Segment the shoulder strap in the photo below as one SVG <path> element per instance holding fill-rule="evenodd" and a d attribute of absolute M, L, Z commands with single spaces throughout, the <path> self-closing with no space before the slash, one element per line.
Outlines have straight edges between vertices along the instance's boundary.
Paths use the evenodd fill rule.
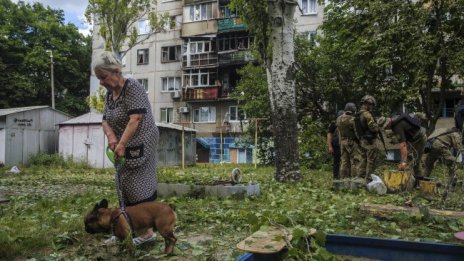
<path fill-rule="evenodd" d="M 428 141 L 432 141 L 442 136 L 455 132 L 459 131 L 457 130 L 450 130 L 452 131 L 448 131 L 440 134 L 432 138 L 428 139 Z"/>

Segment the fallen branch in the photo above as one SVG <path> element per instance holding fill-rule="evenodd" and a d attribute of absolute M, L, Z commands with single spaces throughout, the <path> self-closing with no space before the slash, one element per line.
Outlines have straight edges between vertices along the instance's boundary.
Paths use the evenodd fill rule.
<path fill-rule="evenodd" d="M 417 207 L 406 207 L 390 205 L 382 205 L 365 203 L 360 205 L 360 211 L 370 214 L 377 217 L 389 217 L 393 214 L 398 213 L 408 213 L 412 214 L 421 213 L 421 210 Z M 464 218 L 464 212 L 458 211 L 453 211 L 433 209 L 428 209 L 429 216 L 436 217 L 453 218 L 451 219 L 460 218 Z"/>

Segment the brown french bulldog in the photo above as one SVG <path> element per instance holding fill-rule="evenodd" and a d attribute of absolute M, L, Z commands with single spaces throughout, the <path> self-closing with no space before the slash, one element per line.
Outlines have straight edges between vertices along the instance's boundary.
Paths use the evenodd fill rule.
<path fill-rule="evenodd" d="M 177 239 L 174 235 L 175 224 L 176 218 L 174 205 L 153 201 L 138 204 L 134 206 L 126 207 L 126 212 L 131 222 L 134 235 L 138 236 L 151 227 L 154 231 L 158 231 L 165 240 L 165 254 L 172 254 Z M 124 240 L 130 234 L 131 228 L 123 213 L 122 215 L 119 208 L 108 208 L 108 201 L 104 198 L 101 202 L 96 204 L 91 212 L 86 215 L 84 222 L 86 232 L 93 234 L 100 232 L 109 232 L 112 230 L 113 234 L 120 240 Z"/>

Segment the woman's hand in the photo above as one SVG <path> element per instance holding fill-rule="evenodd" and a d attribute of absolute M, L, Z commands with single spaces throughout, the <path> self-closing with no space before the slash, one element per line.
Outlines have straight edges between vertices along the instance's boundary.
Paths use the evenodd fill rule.
<path fill-rule="evenodd" d="M 116 147 L 117 147 L 118 141 L 117 139 L 108 139 L 108 147 L 113 151 L 115 151 Z"/>
<path fill-rule="evenodd" d="M 125 155 L 125 145 L 121 144 L 123 143 L 118 143 L 115 148 L 114 150 L 115 154 L 115 159 L 118 160 L 124 157 Z"/>

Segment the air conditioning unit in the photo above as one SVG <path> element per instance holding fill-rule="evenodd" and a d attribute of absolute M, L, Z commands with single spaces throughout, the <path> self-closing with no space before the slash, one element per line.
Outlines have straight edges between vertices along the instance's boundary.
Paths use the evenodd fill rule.
<path fill-rule="evenodd" d="M 177 99 L 181 98 L 181 92 L 179 91 L 173 91 L 175 92 L 171 92 L 171 96 L 173 99 Z"/>
<path fill-rule="evenodd" d="M 179 107 L 178 111 L 180 112 L 178 113 L 189 113 L 189 108 L 187 107 Z"/>

